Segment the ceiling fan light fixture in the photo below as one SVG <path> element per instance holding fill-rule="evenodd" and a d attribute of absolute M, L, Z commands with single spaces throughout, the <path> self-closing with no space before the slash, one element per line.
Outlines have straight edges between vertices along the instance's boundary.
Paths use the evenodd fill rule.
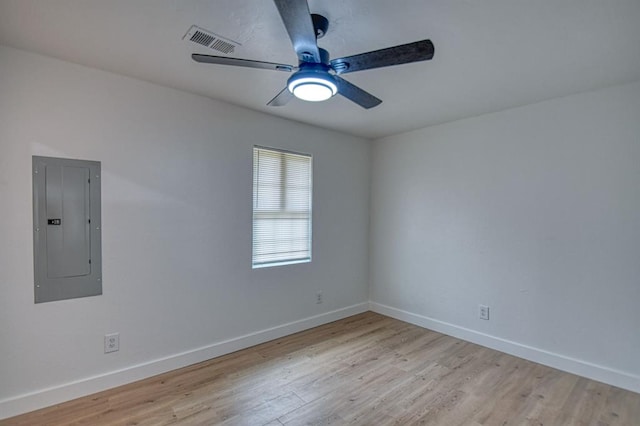
<path fill-rule="evenodd" d="M 321 15 L 309 13 L 308 0 L 273 0 L 298 58 L 298 66 L 247 59 L 197 54 L 192 54 L 192 58 L 196 62 L 289 72 L 297 71 L 288 79 L 287 86 L 266 104 L 275 107 L 283 106 L 295 97 L 305 101 L 318 102 L 326 100 L 338 94 L 367 110 L 378 105 L 383 101 L 345 79 L 340 75 L 361 71 L 429 60 L 433 58 L 434 50 L 433 43 L 427 39 L 330 60 L 329 52 L 317 45 L 317 40 L 326 34 L 329 24 L 328 20 Z M 194 38 L 201 44 L 209 44 L 216 34 L 198 34 Z"/>
<path fill-rule="evenodd" d="M 308 71 L 300 71 L 291 76 L 288 82 L 288 90 L 296 97 L 302 100 L 316 102 L 327 100 L 337 93 L 337 86 L 332 76 L 328 72 Z"/>

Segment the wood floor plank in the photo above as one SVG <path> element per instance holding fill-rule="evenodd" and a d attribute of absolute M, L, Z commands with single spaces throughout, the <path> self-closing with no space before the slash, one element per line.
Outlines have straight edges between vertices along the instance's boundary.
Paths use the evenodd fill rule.
<path fill-rule="evenodd" d="M 1 426 L 36 425 L 251 425 L 266 426 L 327 425 L 465 425 L 476 426 L 505 425 L 553 425 L 640 426 L 640 395 L 550 368 L 377 314 L 368 312 L 141 381 L 2 421 Z"/>

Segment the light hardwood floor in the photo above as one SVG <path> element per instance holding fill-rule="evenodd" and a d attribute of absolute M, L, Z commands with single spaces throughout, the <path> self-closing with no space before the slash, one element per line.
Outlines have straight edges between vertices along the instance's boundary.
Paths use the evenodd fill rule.
<path fill-rule="evenodd" d="M 415 425 L 640 425 L 640 395 L 553 369 L 370 312 L 362 314 L 142 381 L 2 421 L 0 425 L 259 425 Z"/>

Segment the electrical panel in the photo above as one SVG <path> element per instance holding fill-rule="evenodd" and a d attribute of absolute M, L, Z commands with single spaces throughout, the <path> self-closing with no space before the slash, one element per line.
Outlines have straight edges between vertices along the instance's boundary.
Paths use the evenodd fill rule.
<path fill-rule="evenodd" d="M 102 294 L 101 229 L 101 217 L 100 162 L 47 157 L 33 156 L 33 211 L 34 233 L 34 270 L 35 302 L 37 303 L 91 296 Z"/>

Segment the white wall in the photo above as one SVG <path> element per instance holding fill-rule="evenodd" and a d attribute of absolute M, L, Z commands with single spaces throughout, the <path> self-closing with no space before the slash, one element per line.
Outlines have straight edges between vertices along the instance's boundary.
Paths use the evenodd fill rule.
<path fill-rule="evenodd" d="M 368 221 L 370 145 L 369 141 L 268 116 L 152 84 L 0 46 L 0 418 L 163 371 L 368 309 Z M 103 296 L 40 304 L 33 303 L 31 155 L 87 159 L 102 161 L 103 269 Z M 257 144 L 314 154 L 313 262 L 306 264 L 251 270 L 252 145 Z M 103 334 L 120 331 L 120 352 L 103 355 Z M 315 304 L 317 290 L 324 292 L 324 304 Z"/>
<path fill-rule="evenodd" d="M 640 82 L 567 97 L 393 136 L 375 142 L 372 163 L 372 207 L 370 243 L 370 296 L 375 310 L 487 345 L 640 392 L 640 125 Z M 490 305 L 490 321 L 478 320 L 478 304 Z"/>
<path fill-rule="evenodd" d="M 370 142 L 252 112 L 190 94 L 0 46 L 0 418 L 171 369 L 366 309 L 369 262 L 372 309 L 568 370 L 640 391 L 640 308 L 640 87 L 640 83 L 600 90 L 394 136 L 374 142 L 371 175 L 371 238 L 368 242 Z M 96 297 L 34 305 L 33 298 L 31 194 L 31 155 L 46 155 L 102 161 L 104 295 Z M 314 260 L 309 264 L 251 270 L 251 149 L 254 143 L 314 154 Z M 121 351 L 103 355 L 103 334 L 121 332 Z M 491 305 L 491 321 L 477 320 L 477 304 Z M 325 304 L 315 305 L 315 291 L 323 290 Z"/>

